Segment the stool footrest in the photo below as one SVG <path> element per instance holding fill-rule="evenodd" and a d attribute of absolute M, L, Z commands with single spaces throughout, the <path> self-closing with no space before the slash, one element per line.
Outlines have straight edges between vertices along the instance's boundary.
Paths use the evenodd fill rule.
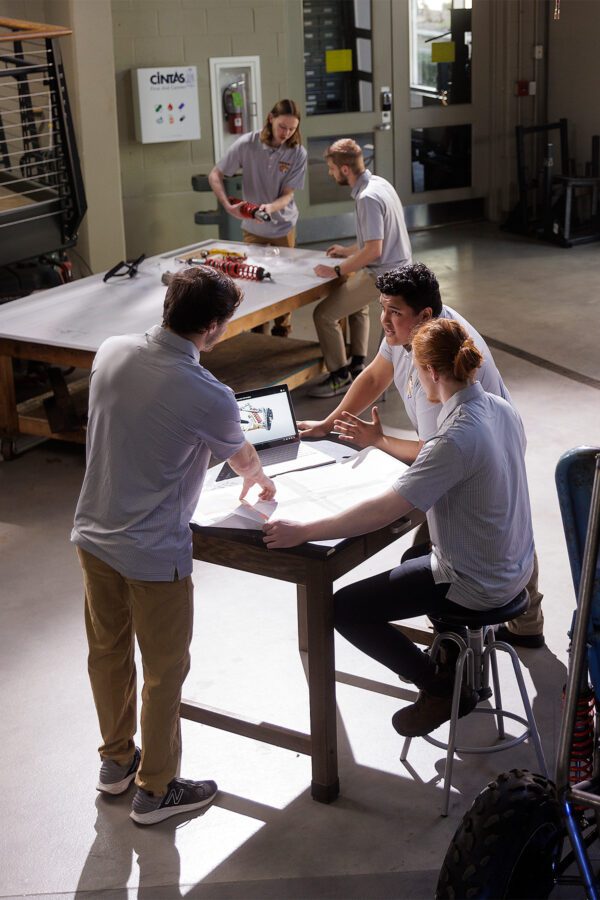
<path fill-rule="evenodd" d="M 510 719 L 524 726 L 526 730 L 521 734 L 513 738 L 503 738 L 495 745 L 489 745 L 478 747 L 472 747 L 455 745 L 454 750 L 455 753 L 477 754 L 486 754 L 498 752 L 510 749 L 522 743 L 529 737 L 531 732 L 528 721 L 524 718 L 506 710 L 498 708 L 475 708 L 469 715 L 477 714 L 500 715 L 504 718 Z M 441 749 L 448 750 L 448 742 L 440 740 L 429 735 L 426 735 L 422 738 L 429 743 Z"/>
<path fill-rule="evenodd" d="M 426 734 L 424 740 L 446 752 L 446 761 L 443 780 L 444 787 L 443 816 L 448 815 L 453 762 L 455 753 L 466 754 L 481 754 L 494 753 L 510 749 L 530 739 L 536 755 L 540 772 L 547 776 L 547 769 L 539 734 L 523 678 L 520 661 L 514 649 L 506 642 L 496 642 L 489 622 L 481 622 L 468 610 L 463 617 L 461 613 L 443 618 L 447 630 L 436 634 L 430 652 L 431 661 L 435 662 L 445 642 L 456 645 L 458 649 L 447 742 Z M 479 693 L 480 702 L 493 696 L 494 708 L 483 708 L 476 706 L 470 713 L 482 713 L 496 718 L 497 739 L 493 744 L 473 746 L 457 745 L 457 729 L 460 716 L 460 692 L 464 676 L 468 685 Z M 497 655 L 500 651 L 509 657 L 523 706 L 525 717 L 504 709 L 502 701 Z M 511 603 L 502 608 L 503 613 L 513 613 L 519 604 L 526 606 L 528 592 L 524 592 Z M 525 729 L 515 737 L 505 735 L 505 724 L 510 719 Z M 406 762 L 412 738 L 406 737 L 399 760 Z M 459 625 L 467 628 L 466 637 L 454 630 Z"/>

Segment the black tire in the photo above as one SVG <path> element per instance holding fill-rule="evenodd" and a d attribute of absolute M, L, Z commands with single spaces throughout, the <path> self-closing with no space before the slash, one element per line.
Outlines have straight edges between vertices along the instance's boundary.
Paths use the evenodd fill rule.
<path fill-rule="evenodd" d="M 482 791 L 464 817 L 449 847 L 441 869 L 436 894 L 436 900 L 535 900 L 548 897 L 554 885 L 554 872 L 561 855 L 564 832 L 560 808 L 553 783 L 546 778 L 524 770 L 512 770 L 502 774 Z"/>

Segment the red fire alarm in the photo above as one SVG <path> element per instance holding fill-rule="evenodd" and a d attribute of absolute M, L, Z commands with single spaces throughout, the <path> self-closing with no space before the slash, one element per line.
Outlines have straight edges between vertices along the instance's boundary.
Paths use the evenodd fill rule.
<path fill-rule="evenodd" d="M 515 84 L 515 92 L 516 96 L 529 96 L 529 80 L 518 80 Z"/>

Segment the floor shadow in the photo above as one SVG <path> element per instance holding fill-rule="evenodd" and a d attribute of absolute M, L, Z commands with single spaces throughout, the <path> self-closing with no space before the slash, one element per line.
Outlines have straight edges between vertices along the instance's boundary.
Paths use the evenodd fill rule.
<path fill-rule="evenodd" d="M 202 809 L 192 816 L 178 816 L 150 827 L 136 825 L 129 818 L 133 787 L 124 794 L 117 797 L 100 795 L 96 798 L 97 818 L 94 826 L 96 834 L 81 872 L 74 897 L 78 900 L 88 900 L 105 895 L 113 900 L 130 900 L 133 891 L 139 900 L 178 900 L 186 895 L 180 886 L 180 856 L 175 842 L 176 832 L 206 812 Z M 157 876 L 157 852 L 160 859 L 160 874 Z M 98 890 L 99 884 L 103 885 L 102 890 Z M 135 886 L 128 888 L 130 882 Z"/>

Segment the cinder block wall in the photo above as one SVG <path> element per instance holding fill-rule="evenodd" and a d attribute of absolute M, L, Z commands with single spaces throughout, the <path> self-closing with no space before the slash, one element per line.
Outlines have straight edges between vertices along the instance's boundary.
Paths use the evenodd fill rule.
<path fill-rule="evenodd" d="M 194 192 L 191 187 L 191 175 L 208 172 L 214 163 L 209 75 L 209 57 L 260 55 L 261 65 L 263 110 L 267 111 L 276 100 L 287 95 L 287 76 L 284 46 L 286 0 L 231 2 L 227 0 L 112 0 L 121 171 L 127 254 L 131 257 L 143 252 L 148 255 L 217 235 L 215 227 L 195 225 L 193 217 L 196 210 L 215 208 L 216 202 L 211 195 Z M 195 65 L 198 69 L 201 139 L 197 141 L 141 145 L 135 138 L 129 69 L 170 65 Z"/>

